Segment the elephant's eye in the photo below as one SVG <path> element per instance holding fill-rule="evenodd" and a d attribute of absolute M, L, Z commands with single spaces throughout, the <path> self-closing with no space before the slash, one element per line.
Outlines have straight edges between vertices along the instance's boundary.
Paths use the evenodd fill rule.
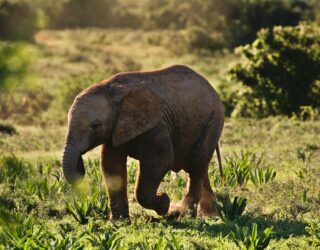
<path fill-rule="evenodd" d="M 101 123 L 99 122 L 95 122 L 90 125 L 91 129 L 95 130 L 101 126 Z"/>

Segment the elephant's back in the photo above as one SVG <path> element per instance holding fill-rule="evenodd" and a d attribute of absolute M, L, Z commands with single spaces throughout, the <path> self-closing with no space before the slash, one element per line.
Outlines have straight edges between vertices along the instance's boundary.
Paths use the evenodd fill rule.
<path fill-rule="evenodd" d="M 211 119 L 217 119 L 216 125 L 217 124 L 216 130 L 221 130 L 224 117 L 224 109 L 221 101 L 215 90 L 205 78 L 188 67 L 177 65 L 164 70 L 164 74 L 158 73 L 154 76 L 153 81 L 150 81 L 151 86 L 159 92 L 166 100 L 168 104 L 168 108 L 170 112 L 166 112 L 174 125 L 173 132 L 174 130 L 174 139 L 176 160 L 181 161 L 181 164 L 188 164 L 185 161 L 194 147 L 198 142 Z"/>

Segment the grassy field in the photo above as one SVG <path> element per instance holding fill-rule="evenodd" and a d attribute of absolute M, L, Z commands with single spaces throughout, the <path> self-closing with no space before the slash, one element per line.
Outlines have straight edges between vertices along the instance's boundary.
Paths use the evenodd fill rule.
<path fill-rule="evenodd" d="M 12 248 L 19 249 L 112 249 L 236 249 L 250 245 L 250 240 L 256 243 L 263 240 L 263 231 L 268 228 L 272 231 L 268 249 L 319 249 L 320 242 L 320 121 L 301 121 L 294 118 L 272 117 L 261 119 L 227 118 L 220 143 L 226 177 L 225 186 L 220 183 L 215 156 L 210 164 L 210 180 L 226 214 L 220 218 L 182 218 L 174 220 L 158 217 L 154 212 L 143 209 L 134 199 L 134 184 L 138 161 L 128 160 L 128 184 L 131 222 L 109 222 L 106 192 L 101 179 L 99 167 L 99 147 L 86 155 L 87 174 L 80 190 L 74 190 L 62 179 L 61 166 L 61 157 L 66 129 L 66 107 L 71 100 L 61 99 L 63 85 L 79 80 L 79 85 L 85 85 L 120 71 L 160 68 L 174 63 L 187 64 L 206 76 L 218 89 L 226 83 L 226 72 L 229 65 L 238 60 L 234 55 L 226 52 L 214 54 L 184 53 L 182 45 L 168 46 L 176 36 L 168 31 L 154 32 L 143 32 L 128 30 L 89 30 L 43 31 L 37 34 L 35 44 L 30 45 L 35 52 L 34 73 L 37 77 L 37 82 L 51 94 L 49 107 L 43 110 L 29 123 L 19 114 L 12 122 L 18 131 L 11 135 L 0 133 L 0 245 L 0 249 Z M 168 173 L 159 188 L 166 191 L 174 202 L 182 197 L 186 183 L 186 174 L 182 172 L 178 174 Z M 230 212 L 224 202 L 228 194 L 232 198 L 243 197 L 248 200 L 243 213 L 236 214 L 240 209 Z M 251 231 L 255 224 L 259 227 L 257 240 Z"/>

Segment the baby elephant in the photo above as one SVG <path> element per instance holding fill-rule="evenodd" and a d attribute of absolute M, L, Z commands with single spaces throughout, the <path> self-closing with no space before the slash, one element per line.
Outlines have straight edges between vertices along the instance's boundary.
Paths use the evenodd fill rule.
<path fill-rule="evenodd" d="M 109 198 L 111 212 L 110 219 L 129 219 L 129 213 L 127 193 L 127 179 L 126 162 L 128 156 L 139 160 L 140 164 L 135 190 L 136 200 L 145 208 L 155 210 L 158 215 L 166 215 L 174 217 L 191 212 L 192 215 L 216 216 L 217 211 L 214 205 L 215 196 L 211 188 L 208 176 L 208 166 L 214 151 L 218 146 L 218 141 L 223 128 L 224 118 L 224 108 L 216 92 L 205 78 L 186 66 L 177 65 L 155 71 L 120 73 L 107 80 L 92 85 L 80 93 L 75 99 L 69 111 L 68 118 L 68 132 L 63 157 L 63 173 L 68 182 L 73 183 L 85 173 L 82 155 L 98 145 L 102 145 L 101 160 L 101 167 Z M 176 172 L 183 170 L 189 174 L 189 178 L 186 192 L 182 200 L 176 204 L 170 204 L 169 196 L 165 193 L 157 192 L 160 182 L 169 170 Z"/>

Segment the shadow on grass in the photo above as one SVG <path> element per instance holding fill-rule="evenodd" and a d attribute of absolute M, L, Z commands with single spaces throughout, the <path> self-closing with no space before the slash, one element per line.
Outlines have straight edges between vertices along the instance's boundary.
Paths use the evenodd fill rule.
<path fill-rule="evenodd" d="M 273 238 L 276 239 L 286 239 L 292 236 L 296 237 L 308 235 L 304 228 L 308 225 L 306 223 L 298 221 L 294 221 L 286 219 L 280 220 L 275 220 L 270 218 L 264 217 L 254 217 L 250 215 L 245 215 L 235 221 L 226 223 L 221 222 L 213 223 L 209 223 L 205 220 L 197 220 L 191 219 L 166 221 L 166 225 L 179 229 L 192 229 L 214 237 L 222 233 L 222 236 L 226 236 L 236 229 L 236 225 L 243 227 L 247 227 L 251 228 L 252 224 L 257 223 L 259 232 L 263 231 L 266 228 L 272 226 L 274 231 Z"/>

